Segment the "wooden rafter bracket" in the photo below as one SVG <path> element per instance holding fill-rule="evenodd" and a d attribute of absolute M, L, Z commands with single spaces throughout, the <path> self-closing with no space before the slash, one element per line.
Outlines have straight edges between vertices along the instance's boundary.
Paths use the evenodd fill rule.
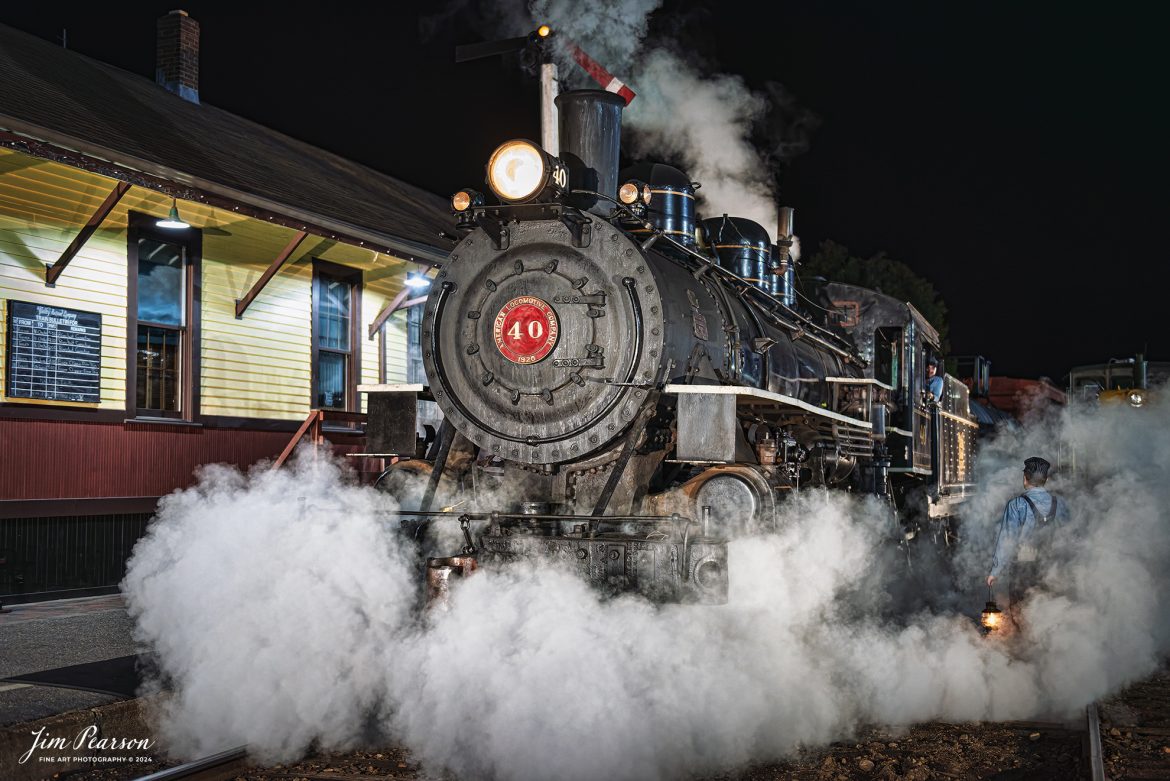
<path fill-rule="evenodd" d="M 272 278 L 288 260 L 292 254 L 308 235 L 306 231 L 299 231 L 274 260 L 244 297 L 236 300 L 236 319 L 242 319 L 243 314 Z"/>
<path fill-rule="evenodd" d="M 46 279 L 45 283 L 47 287 L 54 287 L 57 280 L 64 270 L 114 208 L 131 186 L 128 182 L 119 181 L 111 192 L 93 214 L 85 225 L 54 264 L 46 264 Z"/>
<path fill-rule="evenodd" d="M 368 330 L 368 338 L 372 340 L 390 316 L 401 309 L 407 309 L 412 306 L 424 303 L 427 299 L 426 295 L 410 299 L 406 298 L 411 288 L 404 287 L 392 301 L 377 315 L 371 323 Z"/>

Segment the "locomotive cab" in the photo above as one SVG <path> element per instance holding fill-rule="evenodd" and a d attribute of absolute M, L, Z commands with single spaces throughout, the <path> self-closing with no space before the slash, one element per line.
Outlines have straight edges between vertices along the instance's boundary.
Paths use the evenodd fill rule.
<path fill-rule="evenodd" d="M 970 412 L 967 387 L 949 374 L 943 373 L 943 397 L 932 402 L 927 400 L 925 369 L 928 358 L 939 354 L 939 333 L 912 305 L 875 291 L 847 284 L 830 282 L 822 285 L 819 292 L 830 323 L 848 334 L 869 363 L 870 376 L 890 389 L 891 408 L 887 444 L 891 460 L 889 470 L 895 490 L 905 498 L 919 485 L 926 486 L 927 516 L 936 518 L 954 516 L 964 500 L 974 492 L 974 453 L 978 423 Z"/>

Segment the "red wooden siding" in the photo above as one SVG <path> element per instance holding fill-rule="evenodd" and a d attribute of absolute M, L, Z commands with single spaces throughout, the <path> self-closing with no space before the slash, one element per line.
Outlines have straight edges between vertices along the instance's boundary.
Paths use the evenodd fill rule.
<path fill-rule="evenodd" d="M 197 466 L 213 463 L 227 463 L 245 467 L 265 458 L 275 458 L 290 441 L 292 432 L 164 425 L 28 420 L 0 420 L 0 500 L 17 500 L 160 496 L 193 484 Z M 335 438 L 335 452 L 359 452 L 361 440 L 352 436 Z"/>

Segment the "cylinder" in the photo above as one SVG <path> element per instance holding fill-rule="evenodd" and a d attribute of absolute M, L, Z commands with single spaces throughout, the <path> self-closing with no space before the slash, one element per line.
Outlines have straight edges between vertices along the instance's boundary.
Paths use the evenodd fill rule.
<path fill-rule="evenodd" d="M 1137 353 L 1135 357 L 1133 376 L 1133 388 L 1145 390 L 1148 384 L 1147 373 L 1147 369 L 1148 365 L 1142 353 Z"/>
<path fill-rule="evenodd" d="M 621 119 L 625 101 L 619 95 L 601 90 L 577 90 L 563 93 L 555 99 L 559 114 L 560 157 L 568 167 L 570 190 L 591 190 L 611 198 L 617 198 Z M 568 199 L 573 205 L 601 216 L 608 216 L 613 208 L 613 203 L 594 196 L 575 195 Z"/>
<path fill-rule="evenodd" d="M 767 292 L 772 293 L 772 279 L 770 273 L 770 263 L 772 256 L 770 237 L 763 227 L 751 220 L 724 215 L 723 217 L 707 219 L 701 223 L 711 248 L 715 251 L 719 265 Z"/>

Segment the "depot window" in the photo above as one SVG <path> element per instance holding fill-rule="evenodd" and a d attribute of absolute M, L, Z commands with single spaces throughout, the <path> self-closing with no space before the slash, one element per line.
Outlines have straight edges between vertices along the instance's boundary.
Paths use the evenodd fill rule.
<path fill-rule="evenodd" d="M 315 261 L 312 304 L 313 312 L 313 351 L 312 404 L 313 408 L 354 411 L 358 410 L 356 387 L 360 370 L 359 337 L 360 311 L 361 271 L 322 261 Z"/>
<path fill-rule="evenodd" d="M 160 417 L 193 420 L 197 410 L 198 384 L 201 233 L 193 227 L 180 232 L 156 229 L 156 217 L 132 213 L 130 221 L 128 252 L 128 316 L 127 411 L 137 417 Z"/>

